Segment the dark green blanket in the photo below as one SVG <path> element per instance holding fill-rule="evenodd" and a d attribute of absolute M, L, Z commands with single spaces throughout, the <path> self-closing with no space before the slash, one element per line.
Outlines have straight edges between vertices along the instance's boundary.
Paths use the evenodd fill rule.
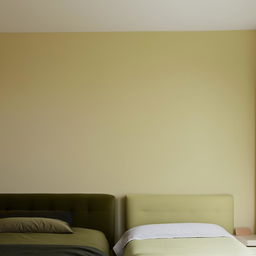
<path fill-rule="evenodd" d="M 14 244 L 10 245 L 0 245 L 0 256 L 106 256 L 106 254 L 96 248 L 84 246 L 80 246 L 58 245 L 30 245 Z"/>

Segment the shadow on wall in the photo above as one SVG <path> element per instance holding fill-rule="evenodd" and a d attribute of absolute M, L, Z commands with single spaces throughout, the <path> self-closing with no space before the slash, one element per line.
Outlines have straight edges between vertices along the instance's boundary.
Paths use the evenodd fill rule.
<path fill-rule="evenodd" d="M 126 196 L 122 196 L 117 198 L 116 207 L 116 224 L 115 237 L 116 241 L 118 241 L 120 237 L 126 230 L 125 224 L 126 222 L 126 203 L 125 205 L 126 200 Z"/>
<path fill-rule="evenodd" d="M 254 153 L 255 157 L 254 164 L 254 174 L 255 172 L 254 179 L 255 184 L 254 187 L 254 192 L 256 196 L 256 119 L 255 117 L 254 130 L 255 128 L 254 135 L 255 133 L 254 144 Z M 254 87 L 254 112 L 256 118 L 256 78 L 255 76 Z M 254 208 L 255 212 L 254 219 L 254 228 L 253 233 L 256 233 L 256 197 L 253 198 L 255 198 L 254 203 Z M 255 50 L 254 59 L 256 63 L 256 52 Z M 256 69 L 255 72 L 256 74 Z"/>

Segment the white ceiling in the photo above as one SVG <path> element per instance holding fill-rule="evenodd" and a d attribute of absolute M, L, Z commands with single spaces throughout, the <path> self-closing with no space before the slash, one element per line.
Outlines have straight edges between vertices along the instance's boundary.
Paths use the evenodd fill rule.
<path fill-rule="evenodd" d="M 98 31 L 166 31 L 189 30 L 225 30 L 256 29 L 256 0 L 0 0 L 0 32 L 75 32 Z"/>

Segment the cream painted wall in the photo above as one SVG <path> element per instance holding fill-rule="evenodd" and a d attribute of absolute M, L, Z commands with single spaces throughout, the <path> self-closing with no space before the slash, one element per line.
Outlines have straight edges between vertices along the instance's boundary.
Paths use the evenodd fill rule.
<path fill-rule="evenodd" d="M 131 192 L 141 193 L 229 193 L 235 196 L 235 226 L 253 226 L 254 220 L 254 134 L 255 130 L 254 89 L 256 78 L 256 31 L 234 31 L 232 32 L 190 32 L 100 33 L 0 34 L 0 168 L 1 172 L 0 192 L 94 192 L 113 193 L 119 197 Z"/>

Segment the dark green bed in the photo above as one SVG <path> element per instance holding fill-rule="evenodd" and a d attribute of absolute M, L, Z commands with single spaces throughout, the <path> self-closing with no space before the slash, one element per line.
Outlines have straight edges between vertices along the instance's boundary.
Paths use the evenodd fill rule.
<path fill-rule="evenodd" d="M 0 256 L 21 256 L 25 255 L 52 256 L 105 256 L 109 254 L 109 250 L 112 246 L 114 241 L 115 205 L 115 199 L 113 195 L 99 194 L 0 194 L 0 212 L 23 211 L 62 211 L 69 212 L 72 217 L 72 226 L 74 233 L 72 234 L 33 233 L 0 233 Z"/>

